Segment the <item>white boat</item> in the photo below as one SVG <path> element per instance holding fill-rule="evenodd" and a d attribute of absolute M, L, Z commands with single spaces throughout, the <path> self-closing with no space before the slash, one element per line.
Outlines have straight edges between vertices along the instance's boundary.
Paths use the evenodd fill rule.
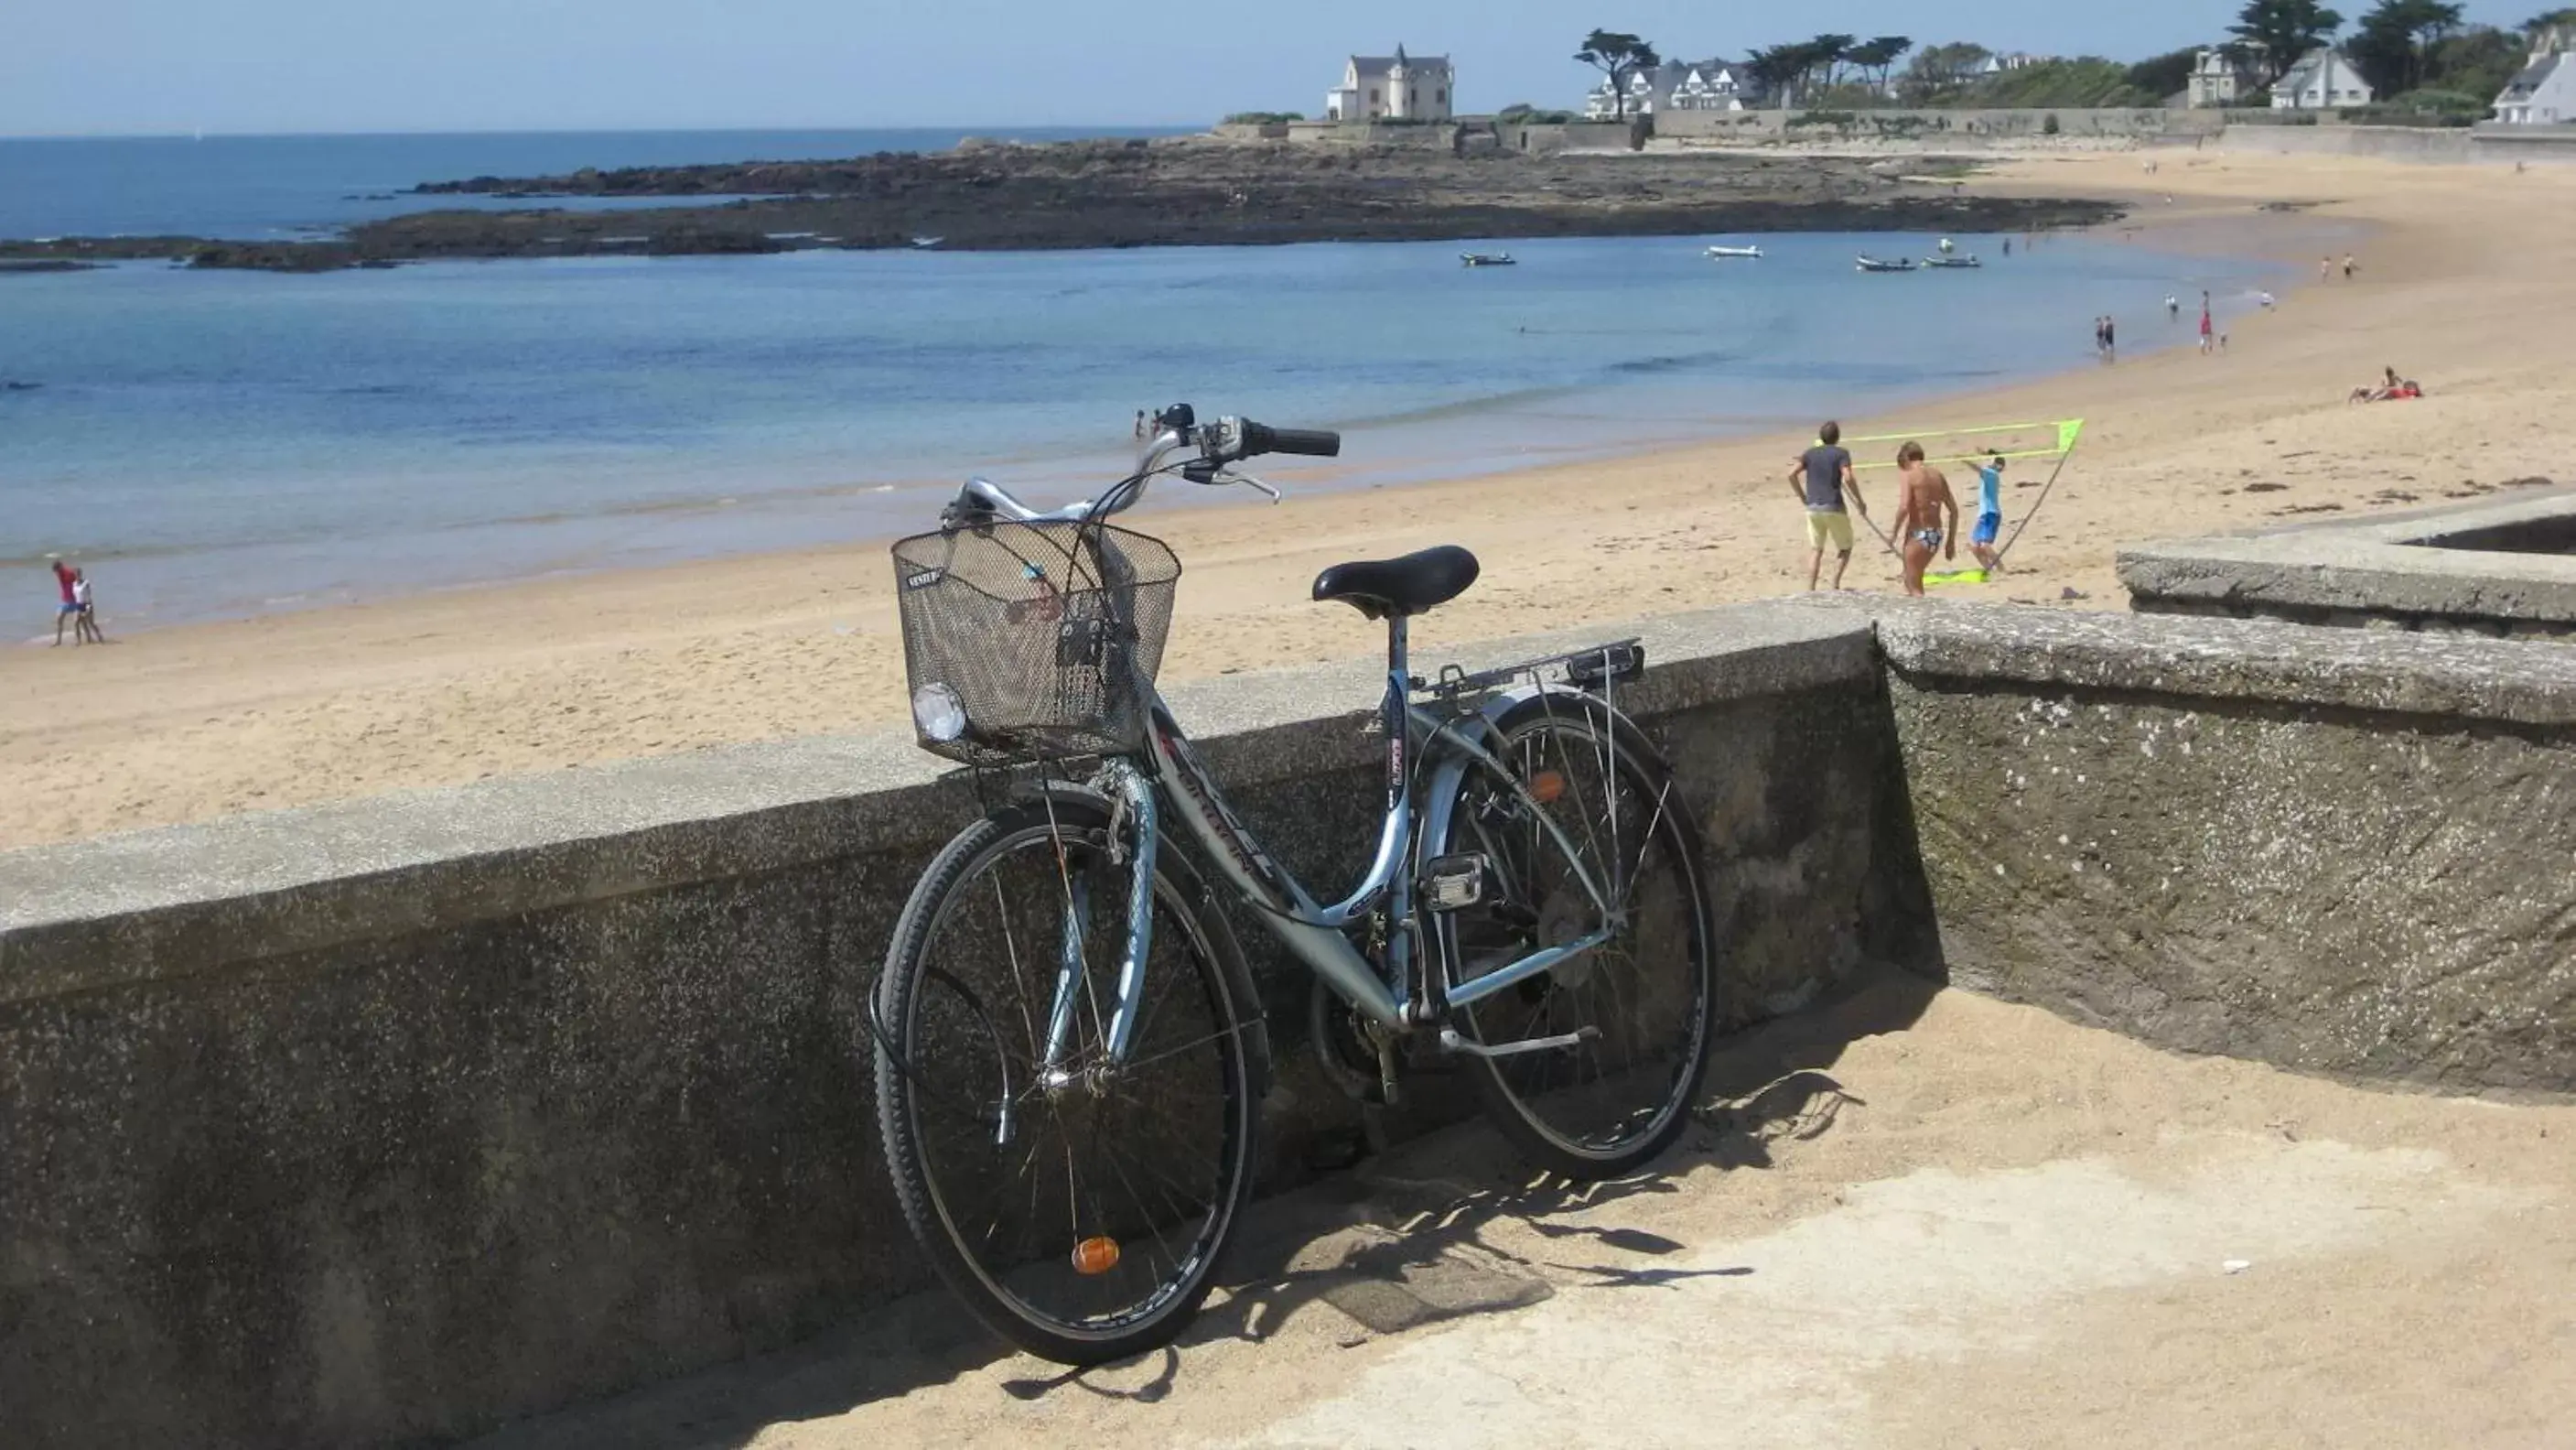
<path fill-rule="evenodd" d="M 1508 266 L 1516 265 L 1515 259 L 1509 253 L 1462 253 L 1462 265 L 1472 268 L 1477 267 Z"/>
<path fill-rule="evenodd" d="M 1863 255 L 1857 259 L 1857 270 L 1866 273 L 1887 273 L 1912 272 L 1918 269 L 1918 264 L 1910 259 L 1883 260 Z"/>
<path fill-rule="evenodd" d="M 1932 269 L 1977 269 L 1982 265 L 1979 259 L 1973 255 L 1944 255 L 1924 259 L 1922 266 Z"/>
<path fill-rule="evenodd" d="M 915 236 L 910 238 L 911 245 L 917 249 L 927 249 L 936 248 L 944 240 L 944 236 Z"/>
<path fill-rule="evenodd" d="M 1719 259 L 1760 259 L 1765 255 L 1759 246 L 1734 247 L 1718 245 L 1711 245 L 1706 250 L 1707 257 Z"/>

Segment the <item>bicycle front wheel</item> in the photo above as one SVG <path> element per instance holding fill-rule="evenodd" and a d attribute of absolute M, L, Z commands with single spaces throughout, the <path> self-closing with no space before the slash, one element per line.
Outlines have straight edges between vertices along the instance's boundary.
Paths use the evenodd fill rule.
<path fill-rule="evenodd" d="M 1126 1062 L 1112 1063 L 1106 1044 L 1118 994 L 1131 857 L 1114 849 L 1107 813 L 1079 799 L 1018 806 L 968 828 L 935 859 L 903 912 L 873 1002 L 879 1123 L 899 1202 L 933 1267 L 983 1323 L 1017 1346 L 1060 1363 L 1086 1365 L 1121 1359 L 1171 1342 L 1203 1303 L 1252 1185 L 1259 1063 L 1257 1008 L 1239 951 L 1187 863 L 1165 847 L 1154 880 L 1153 937 Z"/>
<path fill-rule="evenodd" d="M 1452 983 L 1461 985 L 1536 953 L 1606 931 L 1608 939 L 1550 971 L 1453 1011 L 1453 1024 L 1464 1037 L 1491 1046 L 1572 1036 L 1575 1045 L 1495 1059 L 1470 1058 L 1467 1070 L 1490 1120 L 1535 1165 L 1580 1182 L 1632 1173 L 1670 1145 L 1683 1132 L 1709 1056 L 1716 1017 L 1714 931 L 1695 823 L 1677 796 L 1671 770 L 1633 724 L 1590 697 L 1551 693 L 1516 706 L 1497 725 L 1506 777 L 1483 765 L 1469 772 L 1440 853 L 1480 852 L 1489 861 L 1493 899 L 1437 920 Z"/>

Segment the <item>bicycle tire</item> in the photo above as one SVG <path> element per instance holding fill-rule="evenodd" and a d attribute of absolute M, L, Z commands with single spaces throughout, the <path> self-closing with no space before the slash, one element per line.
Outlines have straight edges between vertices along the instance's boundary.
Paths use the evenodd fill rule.
<path fill-rule="evenodd" d="M 1599 1181 L 1631 1174 L 1665 1151 L 1685 1129 L 1709 1061 L 1719 1016 L 1715 926 L 1697 824 L 1679 802 L 1673 770 L 1635 724 L 1593 696 L 1555 692 L 1521 702 L 1496 721 L 1497 756 L 1510 765 L 1542 733 L 1586 742 L 1587 756 L 1564 750 L 1539 765 L 1561 775 L 1556 788 L 1580 807 L 1585 788 L 1561 778 L 1589 767 L 1655 808 L 1640 831 L 1629 935 L 1642 938 L 1650 919 L 1659 939 L 1643 954 L 1627 943 L 1632 992 L 1620 1000 L 1620 938 L 1553 972 L 1451 1013 L 1451 1026 L 1472 1041 L 1500 1043 L 1590 1025 L 1603 1035 L 1580 1047 L 1503 1059 L 1467 1057 L 1464 1069 L 1490 1122 L 1533 1165 L 1574 1181 Z M 1431 855 L 1487 848 L 1503 898 L 1487 912 L 1492 958 L 1509 959 L 1574 932 L 1561 918 L 1590 905 L 1564 886 L 1514 880 L 1490 830 L 1476 826 L 1480 790 L 1501 798 L 1489 767 L 1478 765 L 1462 781 L 1446 840 L 1425 843 Z M 1588 1135 L 1572 1132 L 1545 1112 L 1589 1095 L 1609 1108 L 1623 1087 L 1633 1087 L 1642 1105 L 1610 1116 L 1624 1125 L 1619 1132 Z M 1623 1073 L 1609 1071 L 1607 1044 L 1636 1038 L 1653 1018 L 1668 1016 L 1678 1037 L 1668 1064 L 1632 1063 Z M 1463 913 L 1436 918 L 1435 934 L 1454 983 L 1473 973 L 1477 917 Z M 1590 1088 L 1549 1081 L 1553 1068 L 1589 1060 L 1604 1070 Z M 1620 1022 L 1580 1024 L 1578 994 L 1609 1003 Z M 1642 958 L 1676 950 L 1682 955 L 1668 981 L 1648 980 Z M 1530 831 L 1532 854 L 1561 861 L 1565 852 L 1543 833 Z M 1651 893 L 1643 888 L 1650 855 L 1664 880 Z M 1626 858 L 1614 832 L 1608 859 Z M 1506 909 L 1521 913 L 1511 921 L 1492 920 Z M 1526 812 L 1527 804 L 1514 797 L 1502 804 Z M 1567 829 L 1581 850 L 1583 834 Z"/>
<path fill-rule="evenodd" d="M 1064 1149 L 1066 1231 L 1048 1249 L 1070 1253 L 1072 1269 L 1032 1252 L 1028 1234 L 995 1246 L 997 1224 L 972 1243 L 979 1165 L 950 1139 L 992 1128 L 1013 1096 L 1005 1032 L 981 1006 L 959 960 L 938 961 L 944 930 L 989 876 L 1006 928 L 1013 906 L 994 868 L 1024 851 L 1061 851 L 1064 871 L 1109 859 L 1110 813 L 1090 797 L 1062 796 L 1007 809 L 970 826 L 949 842 L 917 884 L 898 922 L 871 1005 L 879 1129 L 899 1206 L 935 1272 L 981 1323 L 1022 1350 L 1077 1367 L 1112 1362 L 1165 1346 L 1185 1330 L 1211 1291 L 1253 1186 L 1267 1055 L 1257 1001 L 1242 954 L 1194 868 L 1166 842 L 1157 854 L 1154 950 L 1145 991 L 1186 960 L 1192 976 L 1179 999 L 1151 998 L 1128 1070 L 1138 1092 L 1154 1081 L 1158 1104 L 1179 1115 L 1193 1095 L 1162 1086 L 1205 1045 L 1216 1068 L 1214 1124 L 1220 1138 L 1203 1206 L 1186 1197 L 1194 1183 L 1162 1179 L 1152 1165 L 1108 1154 L 1106 1173 L 1076 1163 L 1077 1141 L 1088 1128 L 1090 1154 L 1144 1106 L 1076 1086 L 1019 1104 L 1029 1153 L 1009 1198 L 1027 1187 L 1032 1220 L 1052 1212 L 1041 1203 L 1055 1192 L 1030 1170 L 1043 1151 L 1054 1176 L 1049 1131 Z M 949 1059 L 960 1057 L 954 1032 L 943 1050 L 935 1017 L 953 1025 L 961 1006 L 980 1015 L 1001 1071 L 994 1118 L 964 1111 L 983 1102 L 970 1091 L 957 1093 Z M 1041 1284 L 1080 1294 L 1084 1276 L 1128 1280 L 1130 1260 L 1151 1265 L 1158 1254 L 1169 1266 L 1133 1306 L 1080 1318 L 1034 1301 Z M 1204 1043 L 1193 1037 L 1178 1055 L 1148 1061 L 1148 1053 L 1170 1046 L 1160 1024 L 1195 1035 L 1203 1024 L 1164 1011 L 1193 992 L 1208 1014 Z M 1089 1232 L 1120 1247 L 1107 1270 L 1084 1268 L 1085 1217 L 1096 1219 Z M 1100 938 L 1122 938 L 1123 887 L 1102 899 Z M 1162 1244 L 1157 1214 L 1178 1221 L 1187 1246 Z M 1085 963 L 1118 956 L 1121 940 L 1086 950 Z M 1109 1180 L 1125 1181 L 1128 1203 L 1103 1204 Z M 1151 1173 L 1154 1203 L 1135 1187 L 1136 1175 Z M 1023 1017 L 1033 1060 L 1038 1029 Z M 1141 1212 L 1147 1242 L 1133 1239 Z"/>

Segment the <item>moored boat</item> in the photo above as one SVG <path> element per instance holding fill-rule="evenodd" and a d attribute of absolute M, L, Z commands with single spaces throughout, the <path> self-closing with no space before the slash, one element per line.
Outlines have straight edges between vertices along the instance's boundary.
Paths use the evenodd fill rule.
<path fill-rule="evenodd" d="M 1510 266 L 1516 264 L 1515 260 L 1509 253 L 1480 253 L 1471 252 L 1461 254 L 1463 266 L 1472 267 Z"/>
<path fill-rule="evenodd" d="M 1878 259 L 1862 254 L 1857 260 L 1857 270 L 1866 273 L 1882 273 L 1911 272 L 1918 269 L 1918 264 L 1911 259 Z"/>
<path fill-rule="evenodd" d="M 1711 258 L 1720 259 L 1760 259 L 1765 255 L 1759 246 L 1743 246 L 1739 247 L 1718 245 L 1712 245 L 1706 248 L 1706 255 Z"/>
<path fill-rule="evenodd" d="M 1948 255 L 1923 259 L 1922 267 L 1936 269 L 1974 269 L 1982 267 L 1981 261 L 1973 255 Z"/>

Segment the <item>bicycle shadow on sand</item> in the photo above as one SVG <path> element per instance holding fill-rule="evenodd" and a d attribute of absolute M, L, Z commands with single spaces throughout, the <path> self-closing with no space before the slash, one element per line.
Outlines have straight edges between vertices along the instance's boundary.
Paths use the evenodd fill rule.
<path fill-rule="evenodd" d="M 1581 1186 L 1534 1173 L 1481 1122 L 1443 1127 L 1254 1207 L 1230 1256 L 1222 1292 L 1174 1347 L 1094 1370 L 1060 1370 L 1021 1360 L 1032 1371 L 999 1381 L 1004 1394 L 1027 1403 L 1065 1394 L 1150 1404 L 1169 1398 L 1195 1363 L 1235 1345 L 1258 1346 L 1312 1315 L 1348 1347 L 1464 1318 L 1512 1313 L 1561 1294 L 1670 1292 L 1683 1281 L 1751 1276 L 1749 1266 L 1688 1267 L 1678 1258 L 1694 1246 L 1636 1226 L 1599 1222 L 1604 1209 L 1681 1194 L 1694 1170 L 1768 1170 L 1784 1145 L 1828 1135 L 1845 1110 L 1867 1106 L 1828 1071 L 1849 1042 L 1910 1026 L 1939 988 L 1921 979 L 1892 974 L 1828 1004 L 1760 1026 L 1720 1044 L 1685 1138 L 1644 1174 Z M 990 1370 L 1013 1358 L 942 1292 L 930 1291 L 878 1307 L 851 1324 L 794 1347 L 509 1427 L 472 1444 L 486 1450 L 736 1450 L 779 1423 L 825 1420 Z"/>
<path fill-rule="evenodd" d="M 1229 1342 L 1262 1343 L 1302 1316 L 1331 1312 L 1336 1343 L 1347 1347 L 1456 1319 L 1517 1311 L 1562 1293 L 1666 1290 L 1687 1279 L 1749 1277 L 1749 1266 L 1689 1267 L 1663 1262 L 1694 1247 L 1646 1229 L 1598 1222 L 1602 1211 L 1627 1201 L 1683 1194 L 1693 1169 L 1767 1170 L 1783 1144 L 1822 1138 L 1848 1110 L 1868 1105 L 1828 1071 L 1850 1042 L 1911 1026 L 1940 987 L 1904 974 L 1886 974 L 1813 1011 L 1763 1025 L 1721 1044 L 1685 1138 L 1644 1174 L 1586 1186 L 1532 1172 L 1490 1128 L 1471 1122 L 1409 1141 L 1336 1177 L 1260 1205 L 1232 1254 L 1222 1302 L 1212 1302 L 1174 1348 L 1124 1365 L 1026 1376 L 1004 1382 L 1005 1391 L 1027 1401 L 1067 1390 L 1154 1401 L 1168 1395 L 1192 1357 Z"/>

